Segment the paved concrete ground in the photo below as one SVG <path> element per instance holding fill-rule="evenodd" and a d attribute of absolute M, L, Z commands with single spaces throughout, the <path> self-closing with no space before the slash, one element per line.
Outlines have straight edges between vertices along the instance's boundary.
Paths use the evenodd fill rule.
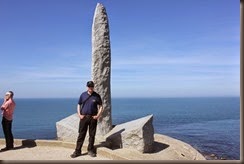
<path fill-rule="evenodd" d="M 54 140 L 27 140 L 15 139 L 15 149 L 3 152 L 0 152 L 0 160 L 205 160 L 205 158 L 196 150 L 188 144 L 183 142 L 164 135 L 159 134 L 155 134 L 155 139 L 154 152 L 150 153 L 145 153 L 143 154 L 135 150 L 129 149 L 118 149 L 112 150 L 105 147 L 101 145 L 97 145 L 97 157 L 91 157 L 87 155 L 86 147 L 87 143 L 84 144 L 82 151 L 85 154 L 74 159 L 69 156 L 73 153 L 75 147 L 75 143 L 65 142 Z M 3 148 L 5 144 L 5 140 L 0 138 L 0 148 Z"/>
<path fill-rule="evenodd" d="M 104 156 L 98 154 L 97 157 L 90 157 L 85 151 L 83 155 L 76 158 L 72 158 L 71 159 L 70 154 L 72 154 L 74 150 L 70 148 L 60 147 L 54 146 L 41 146 L 29 147 L 25 147 L 20 145 L 16 145 L 14 149 L 12 150 L 1 152 L 0 153 L 0 160 L 109 160 L 109 158 L 103 157 Z M 1 148 L 3 148 L 5 146 L 1 144 Z"/>

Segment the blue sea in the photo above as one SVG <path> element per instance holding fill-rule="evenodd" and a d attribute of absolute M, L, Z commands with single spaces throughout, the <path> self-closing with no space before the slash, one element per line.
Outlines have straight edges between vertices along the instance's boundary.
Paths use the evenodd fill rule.
<path fill-rule="evenodd" d="M 112 119 L 113 125 L 119 124 L 153 114 L 153 122 L 155 133 L 163 134 L 183 141 L 191 145 L 200 152 L 205 155 L 215 154 L 218 158 L 222 157 L 231 160 L 240 160 L 240 97 L 209 97 L 207 98 L 112 98 Z M 14 138 L 27 139 L 56 139 L 56 122 L 72 114 L 76 113 L 76 106 L 79 98 L 59 98 L 55 99 L 51 98 L 45 99 L 19 99 L 15 99 L 16 105 L 13 124 L 13 130 Z M 0 137 L 3 138 L 3 132 L 0 130 Z"/>

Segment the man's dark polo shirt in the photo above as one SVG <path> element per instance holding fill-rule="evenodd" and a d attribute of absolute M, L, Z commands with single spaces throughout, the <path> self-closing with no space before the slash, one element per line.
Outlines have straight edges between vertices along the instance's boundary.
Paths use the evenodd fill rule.
<path fill-rule="evenodd" d="M 90 98 L 87 98 L 90 96 L 87 91 L 81 94 L 79 99 L 78 104 L 81 105 L 86 101 L 81 110 L 82 111 L 81 114 L 84 115 L 96 115 L 98 112 L 98 107 L 96 106 L 101 105 L 102 105 L 102 101 L 100 95 L 98 93 L 94 92 L 92 94 Z"/>

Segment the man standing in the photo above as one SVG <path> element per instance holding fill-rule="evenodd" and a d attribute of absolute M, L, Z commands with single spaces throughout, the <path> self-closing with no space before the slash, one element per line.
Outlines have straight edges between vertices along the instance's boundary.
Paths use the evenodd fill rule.
<path fill-rule="evenodd" d="M 5 151 L 13 149 L 14 147 L 13 143 L 14 143 L 13 139 L 12 128 L 12 123 L 14 110 L 16 105 L 13 99 L 14 93 L 11 91 L 7 91 L 4 98 L 4 101 L 1 107 L 3 117 L 2 118 L 2 126 L 6 142 L 6 147 L 2 149 L 1 150 L 1 151 Z"/>
<path fill-rule="evenodd" d="M 80 119 L 79 128 L 78 132 L 80 132 L 78 136 L 75 150 L 73 154 L 71 154 L 71 158 L 73 158 L 77 157 L 81 155 L 81 149 L 83 145 L 88 128 L 89 128 L 89 136 L 88 153 L 91 157 L 95 157 L 96 155 L 94 147 L 95 138 L 98 118 L 100 117 L 103 110 L 102 101 L 100 95 L 94 91 L 94 82 L 92 81 L 88 81 L 87 84 L 87 91 L 82 93 L 80 96 L 77 107 L 77 113 Z"/>

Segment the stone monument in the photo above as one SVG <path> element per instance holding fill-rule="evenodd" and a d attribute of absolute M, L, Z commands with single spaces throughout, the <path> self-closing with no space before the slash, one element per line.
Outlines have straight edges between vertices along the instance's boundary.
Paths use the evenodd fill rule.
<path fill-rule="evenodd" d="M 109 133 L 105 135 L 106 139 L 106 143 L 109 148 L 113 149 L 124 148 L 133 149 L 137 150 L 142 153 L 149 153 L 153 152 L 154 138 L 154 134 L 153 119 L 153 115 L 149 115 L 145 117 L 144 117 L 121 124 L 115 126 Z"/>
<path fill-rule="evenodd" d="M 134 149 L 142 153 L 149 152 L 153 152 L 154 134 L 154 129 L 152 123 L 153 119 L 152 115 L 139 119 L 125 123 L 117 125 L 112 129 L 111 106 L 111 91 L 110 87 L 111 65 L 111 53 L 110 44 L 109 27 L 107 14 L 105 9 L 103 5 L 98 3 L 95 10 L 92 27 L 92 79 L 95 84 L 95 91 L 100 94 L 103 101 L 104 110 L 101 117 L 98 121 L 96 136 L 96 140 L 100 140 L 106 143 L 107 146 L 112 149 L 119 148 L 125 148 Z M 57 133 L 57 139 L 62 141 L 75 142 L 77 138 L 78 134 L 79 117 L 76 112 L 75 114 L 61 120 L 56 123 Z M 88 139 L 89 135 L 87 135 L 86 140 Z"/>
<path fill-rule="evenodd" d="M 98 3 L 95 10 L 92 27 L 92 80 L 94 81 L 95 85 L 95 91 L 100 94 L 103 101 L 103 105 L 104 109 L 103 113 L 100 119 L 98 120 L 97 135 L 104 135 L 108 133 L 112 128 L 111 109 L 111 91 L 110 87 L 111 65 L 111 54 L 110 41 L 109 28 L 108 17 L 105 8 L 102 4 Z"/>

